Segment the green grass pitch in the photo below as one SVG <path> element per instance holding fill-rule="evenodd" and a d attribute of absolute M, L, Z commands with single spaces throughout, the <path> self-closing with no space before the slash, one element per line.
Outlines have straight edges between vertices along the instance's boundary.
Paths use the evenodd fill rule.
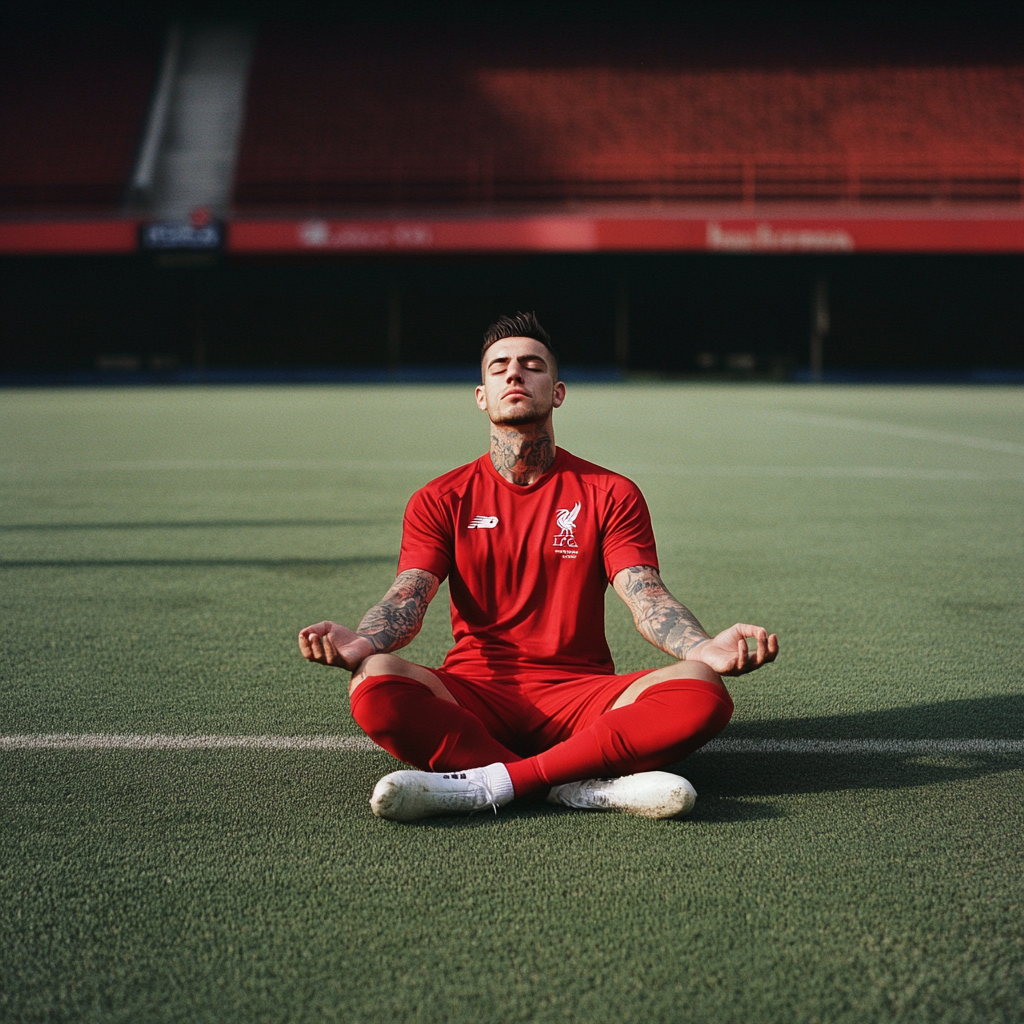
<path fill-rule="evenodd" d="M 783 649 L 776 664 L 731 683 L 738 712 L 722 740 L 1004 740 L 1003 748 L 938 747 L 909 753 L 745 751 L 734 742 L 679 765 L 700 794 L 689 819 L 658 822 L 532 806 L 405 827 L 373 819 L 366 803 L 375 780 L 397 764 L 382 752 L 313 749 L 69 750 L 7 748 L 2 751 L 2 1020 L 11 1021 L 609 1022 L 1019 1022 L 1024 1020 L 1024 780 L 1019 743 L 1024 731 L 1024 389 L 632 385 L 573 386 L 555 424 L 561 446 L 635 478 L 651 504 L 666 583 L 714 630 L 744 619 L 778 631 Z M 487 427 L 466 386 L 8 391 L 0 399 L 0 601 L 3 609 L 2 734 L 357 736 L 344 696 L 347 674 L 308 664 L 297 655 L 296 631 L 326 616 L 353 624 L 393 579 L 404 503 L 417 485 L 483 451 Z M 607 608 L 608 633 L 621 671 L 660 664 L 612 593 Z M 440 594 L 408 656 L 437 665 L 450 639 L 445 593 Z"/>

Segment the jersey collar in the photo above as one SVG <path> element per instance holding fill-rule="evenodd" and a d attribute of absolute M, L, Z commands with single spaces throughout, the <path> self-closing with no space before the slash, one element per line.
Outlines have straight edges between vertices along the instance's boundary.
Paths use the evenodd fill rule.
<path fill-rule="evenodd" d="M 556 445 L 556 453 L 554 461 L 551 466 L 537 481 L 532 484 L 522 486 L 513 484 L 507 480 L 494 468 L 489 452 L 483 454 L 479 460 L 483 467 L 484 473 L 489 475 L 501 485 L 514 494 L 528 494 L 537 491 L 556 475 L 556 471 L 560 469 L 564 461 L 563 456 L 563 450 Z"/>

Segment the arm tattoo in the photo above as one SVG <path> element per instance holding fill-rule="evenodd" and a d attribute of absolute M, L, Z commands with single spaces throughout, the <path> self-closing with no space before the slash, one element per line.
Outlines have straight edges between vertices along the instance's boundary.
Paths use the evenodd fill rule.
<path fill-rule="evenodd" d="M 405 646 L 419 633 L 428 604 L 438 590 L 439 580 L 434 575 L 423 570 L 412 569 L 400 573 L 392 586 L 378 604 L 373 607 L 365 614 L 356 632 L 370 640 L 377 652 L 385 653 Z"/>
<path fill-rule="evenodd" d="M 613 584 L 616 591 L 632 612 L 637 629 L 648 641 L 666 653 L 681 660 L 686 658 L 688 652 L 699 643 L 709 637 L 693 613 L 671 595 L 663 583 L 657 570 L 650 566 L 634 566 L 617 573 Z"/>

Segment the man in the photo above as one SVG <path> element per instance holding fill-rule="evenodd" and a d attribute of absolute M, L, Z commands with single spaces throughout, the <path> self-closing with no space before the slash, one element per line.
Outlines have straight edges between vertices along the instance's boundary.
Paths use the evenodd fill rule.
<path fill-rule="evenodd" d="M 732 703 L 720 677 L 749 672 L 776 658 L 779 640 L 761 627 L 739 623 L 712 638 L 661 581 L 651 523 L 645 501 L 634 483 L 555 447 L 552 415 L 566 397 L 550 338 L 531 313 L 499 319 L 486 333 L 476 403 L 491 419 L 489 453 L 427 484 L 408 502 L 397 579 L 380 602 L 366 613 L 356 631 L 326 620 L 299 633 L 300 652 L 310 661 L 351 670 L 351 713 L 369 736 L 396 757 L 422 770 L 394 772 L 378 782 L 370 802 L 377 816 L 400 821 L 500 807 L 517 798 L 546 794 L 549 800 L 569 807 L 619 810 L 651 817 L 669 817 L 688 812 L 696 795 L 685 778 L 655 769 L 678 762 L 720 732 L 731 718 Z M 616 676 L 604 633 L 604 593 L 609 581 L 630 609 L 640 634 L 676 660 L 668 667 Z M 427 607 L 445 576 L 449 578 L 454 646 L 438 670 L 413 664 L 392 653 L 410 642 L 419 631 Z"/>

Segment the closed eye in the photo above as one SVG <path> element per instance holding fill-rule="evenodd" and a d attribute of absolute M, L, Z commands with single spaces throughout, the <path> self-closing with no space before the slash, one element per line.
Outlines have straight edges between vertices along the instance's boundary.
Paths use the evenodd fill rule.
<path fill-rule="evenodd" d="M 538 357 L 536 358 L 528 358 L 520 361 L 521 367 L 528 370 L 542 372 L 547 370 L 546 362 L 542 359 Z M 497 375 L 503 373 L 507 370 L 510 364 L 510 360 L 496 360 L 487 366 L 490 373 Z"/>

